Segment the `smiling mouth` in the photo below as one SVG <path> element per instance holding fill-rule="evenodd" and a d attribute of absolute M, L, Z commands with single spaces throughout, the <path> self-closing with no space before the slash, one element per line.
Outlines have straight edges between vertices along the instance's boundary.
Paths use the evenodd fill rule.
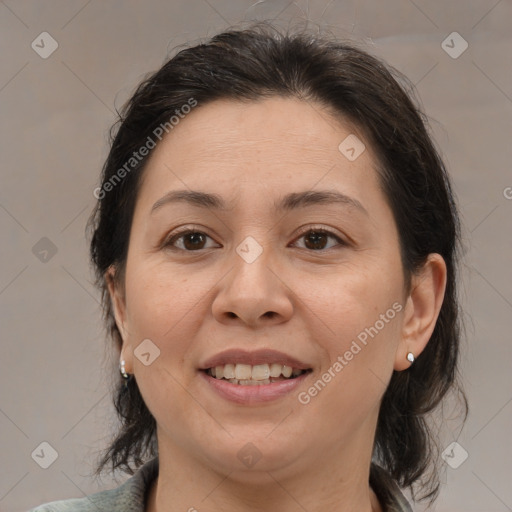
<path fill-rule="evenodd" d="M 212 367 L 204 370 L 207 375 L 218 380 L 223 380 L 233 384 L 244 386 L 255 386 L 269 384 L 294 379 L 302 375 L 311 371 L 311 369 L 300 369 L 276 363 L 270 364 L 260 364 L 256 365 L 240 364 L 228 364 Z"/>

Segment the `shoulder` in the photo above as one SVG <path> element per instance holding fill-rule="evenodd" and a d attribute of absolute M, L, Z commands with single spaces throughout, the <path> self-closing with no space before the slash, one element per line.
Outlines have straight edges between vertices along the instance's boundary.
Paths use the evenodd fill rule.
<path fill-rule="evenodd" d="M 90 497 L 81 498 L 56 501 L 44 504 L 30 510 L 29 512 L 87 512 L 95 510 L 98 510 L 98 506 L 102 507 L 99 510 L 104 510 L 106 505 L 112 500 L 107 496 L 100 497 L 103 494 L 107 494 L 111 491 L 107 491 L 104 493 L 99 493 Z M 88 500 L 94 496 L 99 496 L 97 502 Z"/>
<path fill-rule="evenodd" d="M 158 474 L 158 457 L 148 462 L 138 469 L 136 473 L 120 486 L 112 490 L 102 491 L 85 497 L 51 502 L 39 506 L 30 510 L 29 512 L 124 512 L 144 512 L 146 496 L 148 489 Z"/>

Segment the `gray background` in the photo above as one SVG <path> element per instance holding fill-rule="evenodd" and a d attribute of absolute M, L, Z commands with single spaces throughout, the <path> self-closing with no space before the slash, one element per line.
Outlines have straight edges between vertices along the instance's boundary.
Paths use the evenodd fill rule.
<path fill-rule="evenodd" d="M 111 479 L 93 480 L 90 475 L 98 450 L 104 447 L 114 423 L 108 388 L 115 360 L 106 352 L 98 301 L 88 264 L 84 227 L 94 203 L 93 192 L 107 149 L 107 131 L 114 119 L 115 107 L 120 107 L 146 72 L 159 68 L 171 49 L 186 42 L 195 42 L 242 20 L 279 18 L 281 26 L 306 20 L 339 36 L 355 38 L 408 76 L 415 83 L 454 182 L 463 217 L 466 248 L 461 292 L 467 329 L 462 355 L 464 380 L 472 411 L 463 430 L 453 421 L 444 429 L 443 447 L 457 439 L 469 456 L 456 470 L 444 464 L 443 489 L 435 511 L 512 511 L 511 465 L 512 395 L 510 326 L 512 313 L 512 221 L 512 131 L 512 4 L 511 0 L 433 1 L 420 0 L 314 1 L 181 0 L 167 1 L 6 1 L 0 2 L 0 39 L 2 46 L 0 78 L 1 174 L 0 201 L 1 255 L 0 286 L 1 320 L 0 396 L 0 511 L 22 511 L 43 502 L 86 494 L 115 485 Z M 470 46 L 455 59 L 441 47 L 444 40 L 456 30 Z M 41 47 L 41 32 L 48 31 L 60 46 L 45 60 L 30 47 L 33 40 Z M 50 461 L 50 450 L 38 446 L 46 440 L 59 454 L 48 470 L 36 464 Z M 452 53 L 462 50 L 462 39 L 447 39 Z M 462 450 L 457 447 L 452 458 L 460 460 Z M 50 49 L 48 38 L 39 52 Z"/>

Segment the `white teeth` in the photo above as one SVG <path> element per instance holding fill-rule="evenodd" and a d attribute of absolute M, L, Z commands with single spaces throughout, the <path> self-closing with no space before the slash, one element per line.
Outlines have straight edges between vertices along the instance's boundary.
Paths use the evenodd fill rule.
<path fill-rule="evenodd" d="M 268 364 L 260 364 L 262 365 L 258 365 L 252 366 L 252 379 L 255 380 L 261 380 L 268 379 L 270 375 L 270 371 L 269 366 Z"/>
<path fill-rule="evenodd" d="M 224 379 L 240 385 L 249 385 L 268 384 L 282 377 L 285 378 L 296 377 L 305 372 L 300 369 L 295 369 L 289 366 L 277 363 L 252 365 L 245 364 L 229 364 L 212 367 L 209 371 L 211 376 L 217 379 Z"/>
<path fill-rule="evenodd" d="M 252 369 L 251 365 L 241 364 L 237 364 L 235 367 L 235 378 L 238 380 L 250 380 L 252 375 Z"/>
<path fill-rule="evenodd" d="M 256 385 L 270 384 L 270 379 L 260 380 L 241 380 L 237 381 L 236 379 L 233 379 L 234 383 L 238 383 L 236 384 L 245 386 Z"/>
<path fill-rule="evenodd" d="M 274 363 L 270 365 L 270 377 L 272 377 L 276 378 L 280 376 L 281 375 L 282 365 L 275 363 Z"/>
<path fill-rule="evenodd" d="M 224 367 L 224 378 L 229 380 L 230 379 L 235 379 L 235 365 L 233 364 L 226 364 Z"/>
<path fill-rule="evenodd" d="M 284 365 L 282 369 L 282 373 L 284 377 L 289 378 L 292 374 L 293 368 L 289 366 Z"/>

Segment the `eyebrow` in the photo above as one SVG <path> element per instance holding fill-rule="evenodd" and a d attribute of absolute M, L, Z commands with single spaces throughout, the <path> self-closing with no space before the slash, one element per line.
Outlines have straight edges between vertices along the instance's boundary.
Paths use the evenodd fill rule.
<path fill-rule="evenodd" d="M 318 191 L 311 191 L 295 192 L 287 194 L 278 201 L 274 202 L 274 209 L 277 211 L 291 211 L 302 207 L 306 207 L 321 204 L 340 204 L 349 206 L 358 210 L 367 215 L 368 213 L 361 203 L 356 199 L 337 191 L 327 190 L 320 190 Z M 231 209 L 226 203 L 222 197 L 217 194 L 191 190 L 174 190 L 169 192 L 155 202 L 151 210 L 151 214 L 165 205 L 175 203 L 184 202 L 193 206 L 224 211 Z"/>

